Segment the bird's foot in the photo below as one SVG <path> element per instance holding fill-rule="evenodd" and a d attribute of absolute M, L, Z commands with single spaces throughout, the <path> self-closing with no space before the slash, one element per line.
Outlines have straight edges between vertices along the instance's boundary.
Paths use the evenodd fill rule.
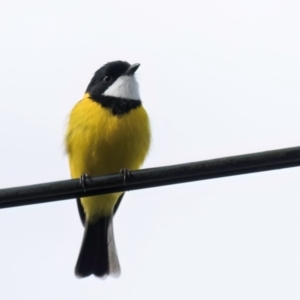
<path fill-rule="evenodd" d="M 126 168 L 120 170 L 120 174 L 123 178 L 123 182 L 124 186 L 126 184 L 126 180 L 130 178 L 131 178 L 132 175 L 130 170 Z"/>
<path fill-rule="evenodd" d="M 91 180 L 91 177 L 86 173 L 85 173 L 81 175 L 79 181 L 80 179 L 80 184 L 84 191 L 85 192 L 86 192 L 87 182 L 87 180 Z"/>

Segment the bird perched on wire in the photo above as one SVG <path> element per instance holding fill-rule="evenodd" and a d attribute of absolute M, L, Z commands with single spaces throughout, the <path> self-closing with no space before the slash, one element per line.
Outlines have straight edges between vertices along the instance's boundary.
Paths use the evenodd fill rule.
<path fill-rule="evenodd" d="M 82 99 L 75 105 L 70 114 L 65 140 L 66 150 L 68 155 L 71 175 L 72 178 L 81 178 L 83 183 L 87 175 L 96 176 L 119 172 L 123 170 L 135 170 L 140 168 L 148 152 L 150 144 L 150 128 L 148 116 L 141 102 L 138 83 L 134 75 L 140 64 L 131 65 L 127 62 L 121 61 L 114 61 L 106 64 L 97 70 L 90 82 Z M 117 255 L 113 232 L 113 216 L 124 194 L 123 192 L 80 198 L 77 202 L 80 216 L 85 229 L 82 245 L 75 269 L 75 274 L 79 277 L 85 277 L 93 274 L 99 277 L 104 277 L 111 274 L 116 276 L 120 274 L 120 267 Z"/>

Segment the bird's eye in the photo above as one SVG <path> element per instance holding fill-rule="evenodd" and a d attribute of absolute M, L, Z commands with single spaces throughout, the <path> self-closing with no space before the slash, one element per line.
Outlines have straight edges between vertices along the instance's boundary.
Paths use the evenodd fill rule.
<path fill-rule="evenodd" d="M 106 75 L 103 79 L 103 81 L 108 82 L 110 82 L 112 78 L 113 77 L 107 76 Z"/>

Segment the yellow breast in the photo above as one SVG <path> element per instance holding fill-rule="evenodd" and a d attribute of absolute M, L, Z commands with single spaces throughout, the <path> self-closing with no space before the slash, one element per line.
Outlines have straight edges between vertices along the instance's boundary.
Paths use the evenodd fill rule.
<path fill-rule="evenodd" d="M 118 172 L 123 168 L 134 170 L 140 168 L 148 152 L 150 144 L 150 129 L 148 116 L 144 108 L 140 106 L 123 115 L 113 115 L 109 109 L 103 107 L 99 104 L 89 98 L 87 93 L 84 98 L 76 104 L 71 112 L 67 131 L 65 139 L 66 149 L 68 154 L 71 174 L 72 178 L 79 178 L 82 174 L 86 173 L 91 176 L 101 175 Z M 119 197 L 117 193 L 114 198 Z M 99 206 L 98 210 L 103 209 Z M 111 202 L 117 201 L 115 199 Z"/>

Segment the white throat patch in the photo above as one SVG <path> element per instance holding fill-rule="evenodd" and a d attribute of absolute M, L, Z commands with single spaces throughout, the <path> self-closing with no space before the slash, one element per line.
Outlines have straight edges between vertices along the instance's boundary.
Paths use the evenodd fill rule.
<path fill-rule="evenodd" d="M 140 100 L 139 87 L 139 85 L 135 77 L 136 76 L 130 75 L 131 76 L 126 75 L 118 78 L 103 94 L 105 96 L 109 96 L 119 98 L 135 100 Z"/>

